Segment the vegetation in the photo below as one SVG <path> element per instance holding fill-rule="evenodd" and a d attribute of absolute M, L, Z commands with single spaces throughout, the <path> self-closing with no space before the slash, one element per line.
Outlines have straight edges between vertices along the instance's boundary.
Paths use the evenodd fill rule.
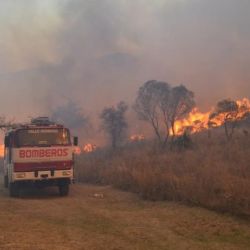
<path fill-rule="evenodd" d="M 110 184 L 119 188 L 137 193 L 144 199 L 157 200 L 166 200 L 179 201 L 208 208 L 237 214 L 250 215 L 250 170 L 249 166 L 250 156 L 250 137 L 239 134 L 234 139 L 227 143 L 221 133 L 221 129 L 217 129 L 213 134 L 213 138 L 208 138 L 206 134 L 193 135 L 193 145 L 192 150 L 176 150 L 165 152 L 153 148 L 151 143 L 145 143 L 142 145 L 131 144 L 117 152 L 106 150 L 99 151 L 86 155 L 79 156 L 76 169 L 78 181 L 102 184 Z"/>
<path fill-rule="evenodd" d="M 225 130 L 225 134 L 228 141 L 232 139 L 234 132 L 235 129 L 237 125 L 238 121 L 244 119 L 245 117 L 241 117 L 243 113 L 246 117 L 249 114 L 247 107 L 243 104 L 244 105 L 240 105 L 235 101 L 230 99 L 226 99 L 218 102 L 216 106 L 215 111 L 210 115 L 210 119 L 213 119 L 217 117 L 221 117 L 222 120 L 224 125 Z"/>
<path fill-rule="evenodd" d="M 169 137 L 171 130 L 172 134 L 172 143 L 175 137 L 175 125 L 176 121 L 184 117 L 191 111 L 195 104 L 194 99 L 194 93 L 190 91 L 183 85 L 172 87 L 167 83 L 154 80 L 145 83 L 138 91 L 137 96 L 134 107 L 139 119 L 143 120 L 150 123 L 161 146 L 166 147 Z"/>
<path fill-rule="evenodd" d="M 111 140 L 112 148 L 101 149 L 89 154 L 81 155 L 77 158 L 76 176 L 79 181 L 102 184 L 110 184 L 116 187 L 138 193 L 142 198 L 152 200 L 165 200 L 178 201 L 201 206 L 221 211 L 250 216 L 250 170 L 249 166 L 250 156 L 250 138 L 248 134 L 249 124 L 245 118 L 249 117 L 250 103 L 246 98 L 238 102 L 228 99 L 218 102 L 212 114 L 194 116 L 193 123 L 198 122 L 204 126 L 204 131 L 196 134 L 188 134 L 188 128 L 192 123 L 183 123 L 182 134 L 175 130 L 179 126 L 178 122 L 190 113 L 195 104 L 194 93 L 182 85 L 174 87 L 165 82 L 152 80 L 145 83 L 139 88 L 135 102 L 134 107 L 139 119 L 149 123 L 155 132 L 156 140 L 162 147 L 156 147 L 152 141 L 144 141 L 140 143 L 131 142 L 117 150 L 112 150 L 123 140 L 127 125 L 125 114 L 127 107 L 123 102 L 114 107 L 104 109 L 101 115 L 103 128 Z M 223 135 L 222 125 L 225 129 L 226 141 Z M 237 127 L 239 123 L 244 124 L 243 128 Z M 168 147 L 172 150 L 161 150 Z"/>
<path fill-rule="evenodd" d="M 128 126 L 125 118 L 125 114 L 128 108 L 128 106 L 123 102 L 119 102 L 116 107 L 112 107 L 104 108 L 100 116 L 100 118 L 102 122 L 102 127 L 110 139 L 111 143 L 113 149 L 117 148 L 118 145 L 122 144 L 123 141 L 125 137 L 127 126 Z"/>
<path fill-rule="evenodd" d="M 170 92 L 170 84 L 153 80 L 152 81 L 145 82 L 143 86 L 139 88 L 137 96 L 134 107 L 139 119 L 149 122 L 153 129 L 157 138 L 159 143 L 163 145 L 166 145 L 169 135 L 169 129 L 168 116 L 166 108 L 165 101 L 169 98 Z"/>
<path fill-rule="evenodd" d="M 181 85 L 171 89 L 170 97 L 165 102 L 166 107 L 169 107 L 165 109 L 168 110 L 169 123 L 171 124 L 172 136 L 172 138 L 174 138 L 176 134 L 175 128 L 175 124 L 177 120 L 181 119 L 187 115 L 192 109 L 195 105 L 194 97 L 194 93 L 188 90 L 185 86 Z"/>

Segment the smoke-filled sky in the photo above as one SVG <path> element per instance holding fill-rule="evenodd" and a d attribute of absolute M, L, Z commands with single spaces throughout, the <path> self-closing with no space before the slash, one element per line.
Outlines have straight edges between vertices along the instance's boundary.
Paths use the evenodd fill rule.
<path fill-rule="evenodd" d="M 110 105 L 122 100 L 132 103 L 135 97 L 137 89 L 146 81 L 153 79 L 165 81 L 175 85 L 182 83 L 195 92 L 197 104 L 206 109 L 220 99 L 228 97 L 237 98 L 250 97 L 250 0 L 244 0 L 7 0 L 0 0 L 0 100 L 1 114 L 23 120 L 29 116 L 47 114 L 51 108 L 61 105 L 69 100 L 74 100 L 80 103 L 84 110 L 88 113 L 100 112 L 103 106 Z"/>

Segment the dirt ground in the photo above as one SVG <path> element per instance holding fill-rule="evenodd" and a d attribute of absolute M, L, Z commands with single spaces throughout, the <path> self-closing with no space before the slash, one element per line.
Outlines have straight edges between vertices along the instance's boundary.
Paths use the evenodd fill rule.
<path fill-rule="evenodd" d="M 9 198 L 8 193 L 0 182 L 0 249 L 59 249 L 114 250 L 131 249 L 135 250 L 178 249 L 209 249 L 213 250 L 250 249 L 250 222 L 242 219 L 232 217 L 228 215 L 223 215 L 200 208 L 186 206 L 169 202 L 150 202 L 141 200 L 137 195 L 116 190 L 108 186 L 96 186 L 76 184 L 72 185 L 69 197 L 58 197 L 58 192 L 56 188 L 40 190 L 23 190 L 20 198 Z"/>

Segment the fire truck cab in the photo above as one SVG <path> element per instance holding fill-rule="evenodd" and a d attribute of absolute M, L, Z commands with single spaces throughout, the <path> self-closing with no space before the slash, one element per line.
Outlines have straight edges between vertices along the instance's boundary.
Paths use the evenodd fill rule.
<path fill-rule="evenodd" d="M 6 132 L 4 142 L 5 146 L 4 155 L 4 186 L 9 189 L 9 193 L 11 197 L 18 197 L 21 188 L 28 185 L 41 187 L 48 186 L 58 186 L 60 195 L 65 197 L 69 192 L 69 185 L 73 179 L 74 148 L 77 144 L 77 137 L 74 137 L 74 145 L 71 144 L 70 130 L 61 125 L 52 122 L 46 117 L 38 117 L 40 118 L 32 119 L 30 124 L 17 125 Z"/>

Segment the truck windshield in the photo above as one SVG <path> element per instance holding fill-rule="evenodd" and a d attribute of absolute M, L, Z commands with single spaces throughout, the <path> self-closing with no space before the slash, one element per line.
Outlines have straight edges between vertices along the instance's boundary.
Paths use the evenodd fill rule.
<path fill-rule="evenodd" d="M 69 145 L 70 143 L 70 137 L 68 129 L 63 128 L 55 129 L 50 129 L 52 128 L 46 129 L 41 128 L 37 129 L 24 129 L 17 131 L 16 138 L 16 143 L 17 147 L 28 146 L 42 146 L 61 145 Z"/>

